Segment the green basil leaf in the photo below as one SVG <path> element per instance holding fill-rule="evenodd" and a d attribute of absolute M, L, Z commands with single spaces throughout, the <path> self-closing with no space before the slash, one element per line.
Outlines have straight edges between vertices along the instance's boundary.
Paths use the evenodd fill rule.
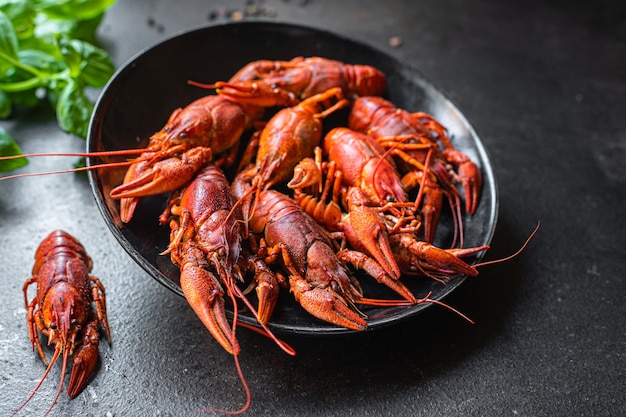
<path fill-rule="evenodd" d="M 64 62 L 42 51 L 31 49 L 19 50 L 18 56 L 21 66 L 12 68 L 5 73 L 5 77 L 0 80 L 0 90 L 2 90 L 10 96 L 14 104 L 30 107 L 36 106 L 38 102 L 43 96 L 44 88 L 53 88 L 56 82 L 67 73 Z"/>
<path fill-rule="evenodd" d="M 52 38 L 56 35 L 69 35 L 73 30 L 75 23 L 75 19 L 53 19 L 42 13 L 41 13 L 36 16 L 35 23 L 34 36 L 37 38 L 44 38 L 48 39 Z"/>
<path fill-rule="evenodd" d="M 33 108 L 37 106 L 42 99 L 37 95 L 37 88 L 29 89 L 28 90 L 12 92 L 5 92 L 13 105 L 21 106 L 29 108 Z"/>
<path fill-rule="evenodd" d="M 25 64 L 48 74 L 54 74 L 62 71 L 67 68 L 63 60 L 56 57 L 39 49 L 23 49 L 19 51 L 18 56 L 20 61 Z"/>
<path fill-rule="evenodd" d="M 12 137 L 0 126 L 0 156 L 4 156 L 21 155 L 22 151 Z M 18 158 L 16 159 L 6 160 L 0 161 L 0 171 L 5 172 L 11 171 L 24 166 L 28 164 L 27 158 Z"/>
<path fill-rule="evenodd" d="M 4 119 L 8 118 L 11 114 L 12 110 L 12 101 L 9 95 L 3 91 L 0 90 L 0 119 Z"/>
<path fill-rule="evenodd" d="M 39 14 L 35 20 L 34 36 L 40 38 L 52 37 L 55 35 L 64 35 L 70 38 L 83 40 L 92 43 L 96 43 L 96 31 L 104 15 L 104 13 L 91 18 L 83 20 L 75 19 L 56 19 L 50 18 L 43 14 Z"/>
<path fill-rule="evenodd" d="M 63 130 L 83 138 L 87 138 L 87 132 L 90 119 L 94 106 L 93 104 L 85 94 L 83 86 L 78 82 L 74 80 L 70 80 L 60 93 L 56 105 L 57 119 L 60 126 Z"/>
<path fill-rule="evenodd" d="M 109 78 L 113 75 L 115 68 L 108 54 L 103 50 L 87 42 L 75 39 L 59 38 L 60 49 L 63 56 L 71 71 L 71 75 L 75 78 L 81 78 L 87 85 L 95 87 L 101 87 L 105 85 Z"/>
<path fill-rule="evenodd" d="M 20 40 L 20 50 L 39 50 L 48 54 L 62 61 L 62 56 L 59 50 L 55 35 L 51 33 L 49 34 L 40 34 L 36 28 L 35 30 L 35 35 L 27 39 Z"/>
<path fill-rule="evenodd" d="M 4 55 L 10 59 L 14 59 L 17 60 L 18 46 L 18 41 L 12 24 L 9 18 L 4 13 L 0 11 L 0 78 L 3 77 L 7 70 L 13 67 L 12 63 L 3 58 L 2 55 Z"/>
<path fill-rule="evenodd" d="M 107 52 L 86 42 L 74 41 L 75 42 L 81 42 L 83 46 L 83 53 L 82 55 L 83 61 L 80 75 L 87 85 L 94 87 L 103 87 L 113 75 L 115 71 L 114 65 Z"/>
<path fill-rule="evenodd" d="M 92 87 L 103 87 L 113 75 L 115 71 L 115 68 L 109 56 L 105 53 L 97 53 L 91 55 L 86 62 L 86 64 L 83 68 L 81 76 L 88 85 Z"/>
<path fill-rule="evenodd" d="M 11 21 L 13 25 L 16 34 L 19 39 L 25 39 L 32 36 L 34 27 L 34 20 L 36 15 L 36 11 L 31 1 L 27 0 L 3 0 L 0 4 L 0 11 L 4 13 Z"/>
<path fill-rule="evenodd" d="M 114 0 L 35 0 L 35 6 L 44 13 L 52 18 L 61 19 L 77 19 L 82 20 L 94 18 L 103 12 L 116 2 Z"/>
<path fill-rule="evenodd" d="M 56 37 L 59 49 L 65 63 L 70 70 L 71 77 L 78 78 L 82 68 L 83 58 L 83 46 L 81 42 L 73 40 L 66 36 L 60 35 Z"/>
<path fill-rule="evenodd" d="M 74 20 L 73 25 L 67 35 L 75 39 L 78 39 L 89 42 L 93 44 L 97 44 L 96 33 L 99 26 L 101 22 L 104 17 L 104 12 L 94 17 L 89 19 Z"/>

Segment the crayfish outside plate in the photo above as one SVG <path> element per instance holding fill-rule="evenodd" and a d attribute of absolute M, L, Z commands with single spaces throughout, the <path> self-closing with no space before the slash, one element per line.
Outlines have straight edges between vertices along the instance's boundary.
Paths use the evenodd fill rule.
<path fill-rule="evenodd" d="M 201 28 L 175 36 L 140 53 L 116 73 L 104 90 L 96 106 L 91 123 L 87 145 L 89 152 L 144 147 L 151 134 L 162 128 L 173 110 L 211 92 L 189 85 L 188 80 L 208 83 L 227 79 L 248 62 L 261 59 L 289 60 L 297 56 L 319 56 L 354 64 L 365 64 L 377 67 L 387 75 L 388 84 L 385 96 L 398 106 L 413 112 L 422 111 L 431 114 L 448 128 L 455 147 L 469 155 L 481 168 L 484 181 L 479 207 L 475 216 L 463 216 L 466 247 L 490 244 L 495 227 L 498 207 L 496 185 L 488 155 L 474 130 L 459 110 L 441 93 L 412 68 L 376 49 L 336 34 L 304 26 L 264 22 L 239 22 Z M 90 181 L 100 212 L 116 239 L 135 261 L 160 283 L 182 296 L 179 281 L 179 272 L 167 256 L 160 255 L 167 247 L 169 240 L 169 226 L 159 226 L 158 218 L 166 205 L 167 195 L 142 199 L 130 224 L 122 224 L 119 217 L 119 202 L 109 196 L 110 190 L 122 182 L 125 169 L 109 169 L 90 172 Z M 270 326 L 274 331 L 307 334 L 337 334 L 353 332 L 320 321 L 306 313 L 285 290 L 281 295 Z M 425 303 L 407 307 L 362 307 L 371 330 L 417 314 L 432 304 Z M 456 276 L 446 286 L 425 278 L 406 277 L 402 279 L 419 299 L 432 291 L 431 299 L 442 299 L 464 281 L 465 276 Z M 452 218 L 449 213 L 443 212 L 435 244 L 443 248 L 450 244 L 453 232 Z M 360 279 L 366 296 L 372 298 L 397 298 L 394 294 L 367 276 Z M 240 320 L 255 325 L 254 318 L 242 311 Z M 90 157 L 88 164 L 93 165 L 104 161 Z M 479 256 L 471 261 L 479 262 Z"/>

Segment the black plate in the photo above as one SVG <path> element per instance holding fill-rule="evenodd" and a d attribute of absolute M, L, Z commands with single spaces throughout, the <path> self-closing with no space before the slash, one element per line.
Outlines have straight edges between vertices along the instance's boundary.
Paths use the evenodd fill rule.
<path fill-rule="evenodd" d="M 262 22 L 242 22 L 207 27 L 180 34 L 140 53 L 118 72 L 107 85 L 98 102 L 91 122 L 87 146 L 89 151 L 96 151 L 135 148 L 145 145 L 150 135 L 162 127 L 173 110 L 207 94 L 207 91 L 188 85 L 187 81 L 211 82 L 227 79 L 246 63 L 259 59 L 288 60 L 297 56 L 320 56 L 354 64 L 365 64 L 377 67 L 386 74 L 388 81 L 386 96 L 399 107 L 412 111 L 423 111 L 431 114 L 448 128 L 455 146 L 470 156 L 481 168 L 484 180 L 479 209 L 473 217 L 464 216 L 465 247 L 490 244 L 497 218 L 497 190 L 489 158 L 475 131 L 457 108 L 440 92 L 409 66 L 371 47 L 339 35 L 308 27 L 289 24 Z M 156 280 L 178 294 L 182 295 L 179 283 L 179 271 L 162 252 L 168 245 L 169 227 L 159 225 L 157 218 L 164 208 L 167 196 L 143 198 L 133 219 L 127 226 L 119 222 L 119 202 L 108 197 L 110 190 L 121 183 L 125 169 L 92 170 L 90 177 L 93 192 L 102 216 L 115 237 L 132 258 Z M 310 334 L 335 334 L 353 332 L 315 319 L 297 305 L 290 294 L 283 292 L 270 326 L 277 331 Z M 374 329 L 414 315 L 432 304 L 425 303 L 409 307 L 379 308 L 362 308 L 368 317 L 369 328 Z M 465 277 L 458 276 L 445 286 L 428 279 L 407 277 L 403 280 L 419 298 L 432 290 L 432 298 L 442 299 L 462 283 Z M 371 298 L 397 297 L 371 279 L 364 278 L 362 282 L 367 296 Z M 445 247 L 451 241 L 452 223 L 450 215 L 443 213 L 436 243 Z M 253 317 L 243 313 L 242 320 L 254 324 Z M 89 166 L 101 162 L 98 158 L 89 158 Z"/>

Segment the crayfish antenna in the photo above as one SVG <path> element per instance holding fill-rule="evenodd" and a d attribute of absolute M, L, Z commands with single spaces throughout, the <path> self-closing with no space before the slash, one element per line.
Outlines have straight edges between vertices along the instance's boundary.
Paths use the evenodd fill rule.
<path fill-rule="evenodd" d="M 458 310 L 449 305 L 438 300 L 433 299 L 429 298 L 432 293 L 433 292 L 429 292 L 426 296 L 418 301 L 418 304 L 426 302 L 429 303 L 441 306 L 451 311 L 459 316 L 471 324 L 475 324 L 475 322 L 467 316 Z"/>
<path fill-rule="evenodd" d="M 11 417 L 16 415 L 30 402 L 41 386 L 47 377 L 50 371 L 58 358 L 60 354 L 60 349 L 56 349 L 53 356 L 48 364 L 46 370 L 37 385 L 26 399 L 10 416 Z M 62 389 L 62 383 L 64 378 L 65 372 L 65 362 L 64 364 L 61 380 L 61 385 L 52 404 L 45 414 L 47 415 L 55 404 L 59 396 Z M 64 363 L 66 359 L 67 354 L 64 354 Z"/>
<path fill-rule="evenodd" d="M 271 332 L 272 331 L 261 329 L 255 326 L 244 322 L 240 322 L 239 325 L 247 329 L 255 332 L 261 335 L 269 338 L 275 342 L 284 352 L 291 356 L 296 356 L 296 350 L 286 342 L 280 339 Z"/>
<path fill-rule="evenodd" d="M 197 410 L 193 410 L 196 412 L 214 412 L 229 415 L 239 415 L 245 413 L 249 408 L 251 404 L 251 392 L 240 365 L 239 357 L 239 353 L 234 353 L 233 358 L 239 379 L 245 392 L 246 398 L 245 404 L 238 410 L 233 411 L 216 408 L 209 408 Z M 238 309 L 236 301 L 236 296 L 233 292 L 233 288 L 239 288 L 231 282 L 226 285 L 228 294 L 233 304 L 233 319 L 232 328 L 231 343 L 236 343 L 235 335 L 235 331 L 238 324 Z M 239 296 L 240 292 L 236 294 Z"/>
<path fill-rule="evenodd" d="M 499 259 L 478 263 L 473 265 L 473 267 L 481 267 L 501 263 L 512 259 L 519 255 L 525 249 L 536 234 L 540 227 L 540 221 L 538 221 L 537 225 L 521 247 L 514 253 L 506 257 Z"/>
<path fill-rule="evenodd" d="M 419 206 L 421 203 L 423 198 L 426 180 L 427 176 L 430 172 L 428 168 L 433 150 L 432 151 L 432 147 L 428 152 L 424 164 L 424 173 L 420 182 L 420 186 L 415 201 L 415 210 L 417 211 Z M 391 147 L 387 152 L 391 151 L 395 148 Z"/>
<path fill-rule="evenodd" d="M 356 303 L 370 306 L 387 307 L 397 307 L 410 306 L 425 303 L 429 303 L 441 306 L 451 311 L 470 323 L 471 324 L 475 324 L 475 322 L 463 313 L 447 304 L 435 299 L 430 298 L 432 291 L 425 296 L 419 299 L 414 302 L 410 302 L 406 300 L 387 300 L 364 298 L 359 299 Z"/>
<path fill-rule="evenodd" d="M 44 417 L 48 416 L 52 409 L 56 403 L 62 391 L 63 386 L 63 382 L 65 377 L 67 362 L 68 357 L 69 353 L 69 349 L 66 347 L 64 349 L 62 369 L 59 386 L 58 390 L 52 403 L 44 415 Z M 57 355 L 56 352 L 55 350 L 55 355 Z"/>
<path fill-rule="evenodd" d="M 274 341 L 284 352 L 291 356 L 296 356 L 296 351 L 290 345 L 276 337 L 266 324 L 261 323 L 258 319 L 258 315 L 256 310 L 245 296 L 241 290 L 238 286 L 234 286 L 236 293 L 237 297 L 241 299 L 260 325 L 261 325 L 262 329 L 258 329 L 256 326 L 248 325 L 242 322 L 240 325 L 254 331 L 267 337 Z"/>
<path fill-rule="evenodd" d="M 23 158 L 38 157 L 61 156 L 84 157 L 109 156 L 118 156 L 137 155 L 142 153 L 148 150 L 147 148 L 141 148 L 137 149 L 118 150 L 108 151 L 82 152 L 70 152 L 48 153 L 30 153 L 26 154 L 14 155 L 0 156 L 0 160 L 7 160 Z"/>
<path fill-rule="evenodd" d="M 132 165 L 135 162 L 131 161 L 123 161 L 125 162 L 109 163 L 101 164 L 83 167 L 67 169 L 63 170 L 49 171 L 38 173 L 27 173 L 17 174 L 1 177 L 0 176 L 0 181 L 13 179 L 26 177 L 39 176 L 59 174 L 72 173 L 82 172 L 89 171 L 101 168 L 105 168 L 124 167 Z"/>
<path fill-rule="evenodd" d="M 228 415 L 239 415 L 245 413 L 249 408 L 251 404 L 251 392 L 244 375 L 240 364 L 238 355 L 233 355 L 235 366 L 237 370 L 238 375 L 246 394 L 246 403 L 238 410 L 233 411 L 216 408 L 209 408 L 194 410 L 194 412 L 211 412 L 223 414 Z"/>
<path fill-rule="evenodd" d="M 187 83 L 188 84 L 195 87 L 206 89 L 216 89 L 217 87 L 218 86 L 214 83 L 204 83 L 192 80 L 188 80 Z"/>
<path fill-rule="evenodd" d="M 138 149 L 96 152 L 86 153 L 77 152 L 67 153 L 36 153 L 16 155 L 4 156 L 0 157 L 0 161 L 25 158 L 51 156 L 94 157 L 137 155 L 147 150 L 144 148 Z M 102 168 L 111 168 L 131 166 L 136 160 L 129 160 L 128 161 L 104 163 L 89 166 L 60 170 L 50 171 L 38 173 L 28 173 L 16 174 L 0 177 L 0 181 L 25 177 L 38 176 L 89 171 Z"/>

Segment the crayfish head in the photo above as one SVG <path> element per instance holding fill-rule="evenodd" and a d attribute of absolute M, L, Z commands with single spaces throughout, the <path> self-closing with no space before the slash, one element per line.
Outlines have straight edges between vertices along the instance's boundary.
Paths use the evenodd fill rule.
<path fill-rule="evenodd" d="M 387 202 L 405 202 L 406 198 L 400 177 L 395 167 L 391 165 L 387 159 L 383 158 L 371 158 L 364 166 L 361 175 L 361 183 L 360 187 L 371 202 L 378 205 L 383 205 Z"/>
<path fill-rule="evenodd" d="M 45 298 L 43 305 L 43 319 L 44 325 L 48 330 L 48 336 L 49 344 L 53 343 L 70 349 L 70 354 L 73 349 L 76 337 L 83 324 L 87 322 L 90 312 L 90 306 L 84 302 L 75 287 L 64 282 L 59 282 L 51 287 Z"/>

